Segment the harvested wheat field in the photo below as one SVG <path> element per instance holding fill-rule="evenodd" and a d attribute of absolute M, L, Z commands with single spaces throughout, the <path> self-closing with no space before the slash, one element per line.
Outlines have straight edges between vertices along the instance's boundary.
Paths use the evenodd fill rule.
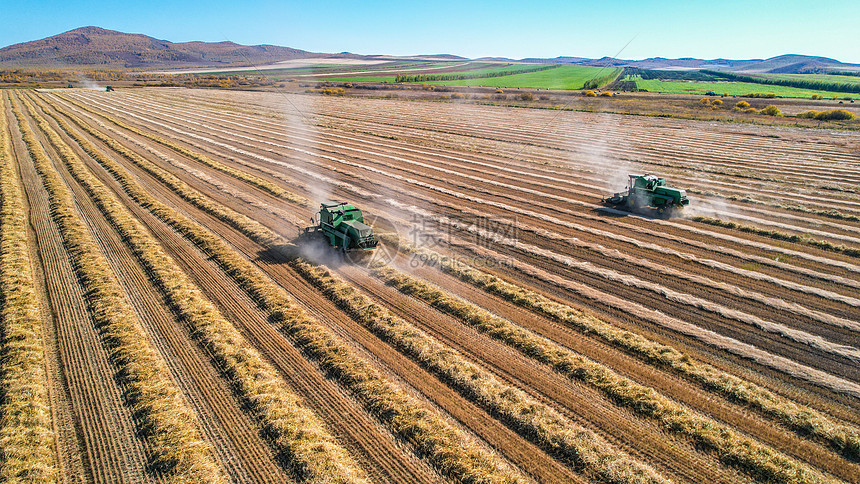
<path fill-rule="evenodd" d="M 164 88 L 119 90 L 7 91 L 0 94 L 2 370 L 0 481 L 67 482 L 600 482 L 613 483 L 860 482 L 860 133 L 427 101 Z M 296 237 L 325 200 L 348 201 L 361 209 L 381 241 L 373 255 L 356 259 L 296 243 Z M 627 174 L 648 172 L 686 189 L 692 204 L 673 218 L 603 207 L 600 199 L 624 187 Z"/>

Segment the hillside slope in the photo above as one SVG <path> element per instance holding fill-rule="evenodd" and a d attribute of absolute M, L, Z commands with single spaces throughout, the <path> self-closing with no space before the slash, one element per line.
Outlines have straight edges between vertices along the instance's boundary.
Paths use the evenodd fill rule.
<path fill-rule="evenodd" d="M 71 67 L 116 68 L 209 66 L 266 63 L 319 55 L 292 48 L 268 45 L 246 46 L 229 42 L 195 42 L 175 43 L 157 39 L 141 34 L 130 34 L 91 26 L 76 29 L 40 40 L 16 44 L 0 49 L 0 67 L 39 67 L 62 68 Z"/>

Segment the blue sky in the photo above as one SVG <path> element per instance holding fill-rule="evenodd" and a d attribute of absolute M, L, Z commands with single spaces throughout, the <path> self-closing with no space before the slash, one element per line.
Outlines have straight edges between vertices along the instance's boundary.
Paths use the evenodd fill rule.
<path fill-rule="evenodd" d="M 314 2 L 217 0 L 201 1 L 164 0 L 123 2 L 100 0 L 0 0 L 3 27 L 0 31 L 0 46 L 39 39 L 89 24 L 130 33 L 141 33 L 173 42 L 228 40 L 244 44 L 275 44 L 317 52 L 351 52 L 363 54 L 419 54 L 450 53 L 466 57 L 497 56 L 512 58 L 570 56 L 598 57 L 615 55 L 629 40 L 634 39 L 618 57 L 636 59 L 648 57 L 764 58 L 791 53 L 832 57 L 844 62 L 860 63 L 860 0 L 672 1 L 574 1 L 514 2 L 506 0 L 473 2 L 445 0 L 415 2 L 347 1 Z"/>

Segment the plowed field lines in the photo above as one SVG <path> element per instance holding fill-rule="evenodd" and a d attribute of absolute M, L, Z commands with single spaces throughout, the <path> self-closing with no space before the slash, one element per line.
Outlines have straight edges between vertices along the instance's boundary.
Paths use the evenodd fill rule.
<path fill-rule="evenodd" d="M 80 441 L 85 453 L 82 457 L 86 472 L 94 481 L 107 483 L 124 482 L 157 482 L 153 475 L 146 472 L 146 457 L 143 442 L 137 438 L 131 413 L 123 401 L 122 390 L 114 379 L 115 370 L 87 311 L 87 306 L 59 234 L 49 215 L 48 198 L 19 135 L 15 137 L 15 148 L 19 159 L 23 182 L 30 207 L 30 222 L 35 231 L 44 276 L 45 292 L 51 306 L 57 340 L 53 342 L 62 365 L 63 382 L 68 388 Z"/>
<path fill-rule="evenodd" d="M 324 321 L 331 321 L 335 330 L 357 342 L 376 358 L 384 362 L 387 369 L 428 395 L 431 401 L 471 427 L 477 434 L 501 451 L 527 472 L 545 481 L 576 479 L 570 472 L 523 440 L 499 422 L 451 390 L 444 391 L 437 380 L 403 357 L 391 352 L 387 346 L 347 317 L 327 301 L 320 301 L 316 290 L 282 265 L 271 263 L 260 265 L 273 279 L 286 288 L 312 313 Z M 287 345 L 298 360 L 303 357 L 283 339 L 258 310 L 225 306 L 224 311 L 245 324 L 249 339 L 260 346 L 268 356 L 272 356 L 276 366 L 283 368 L 285 364 L 280 361 Z M 181 207 L 198 220 L 206 220 L 204 225 L 220 234 L 252 260 L 260 257 L 267 249 L 251 241 L 216 219 L 189 206 L 167 190 L 156 186 L 153 180 L 154 193 L 161 190 L 164 200 Z M 367 428 L 354 431 L 350 437 L 366 447 L 359 450 L 371 454 L 370 468 L 380 470 L 393 467 L 386 480 L 401 481 L 395 476 L 407 474 L 406 469 L 398 469 L 398 463 L 392 458 L 381 459 L 387 455 L 374 440 L 360 434 L 360 430 L 367 434 Z M 209 294 L 216 302 L 230 304 L 238 297 L 230 291 L 241 291 L 222 275 L 211 283 L 198 279 L 198 283 L 207 291 L 217 291 L 220 297 Z M 334 398 L 329 394 L 304 396 L 318 405 L 329 405 Z M 301 369 L 283 369 L 292 387 L 298 384 L 290 379 L 309 372 L 309 368 Z M 318 412 L 328 419 L 337 419 L 344 409 L 322 409 Z M 303 382 L 298 391 L 318 391 L 313 385 Z M 177 260 L 188 261 L 189 254 L 176 253 Z M 253 332 L 247 327 L 252 321 L 257 324 Z M 372 428 L 376 425 L 366 421 L 365 425 Z M 138 173 L 143 179 L 147 174 Z M 280 346 L 272 346 L 280 340 Z M 252 318 L 249 311 L 257 316 Z M 134 172 L 134 167 L 126 166 Z M 400 457 L 408 462 L 408 458 Z"/>
<path fill-rule="evenodd" d="M 90 162 L 91 168 L 107 186 L 111 186 L 127 206 L 164 245 L 170 254 L 222 310 L 231 321 L 241 322 L 240 328 L 248 339 L 267 356 L 282 375 L 331 426 L 349 448 L 362 456 L 377 479 L 389 482 L 432 482 L 439 478 L 429 477 L 435 474 L 415 459 L 403 454 L 391 436 L 371 420 L 352 399 L 329 381 L 297 349 L 287 342 L 267 320 L 266 314 L 256 308 L 256 304 L 244 296 L 244 292 L 202 253 L 190 246 L 184 239 L 126 196 L 115 180 L 94 162 Z M 137 173 L 138 179 L 148 180 L 155 194 L 161 191 L 166 202 L 184 209 L 184 202 L 145 173 L 132 167 L 126 167 Z M 95 145 L 98 140 L 90 139 Z"/>
<path fill-rule="evenodd" d="M 685 219 L 661 220 L 600 207 L 599 198 L 616 189 L 613 174 L 653 170 L 695 193 L 691 207 L 697 214 L 860 248 L 860 204 L 855 187 L 860 178 L 860 138 L 853 134 L 586 113 L 545 111 L 465 104 L 293 95 L 236 92 L 172 90 L 130 90 L 108 93 L 69 90 L 61 94 L 29 94 L 62 140 L 148 230 L 189 277 L 317 415 L 375 482 L 437 482 L 447 480 L 411 440 L 402 438 L 347 385 L 271 320 L 272 314 L 216 259 L 136 201 L 103 165 L 105 156 L 123 168 L 150 196 L 208 230 L 263 273 L 317 321 L 337 334 L 362 358 L 428 408 L 539 482 L 587 482 L 598 475 L 565 464 L 519 425 L 494 412 L 494 400 L 482 401 L 421 356 L 396 348 L 392 339 L 323 292 L 285 249 L 259 241 L 294 238 L 321 200 L 350 200 L 386 230 L 424 229 L 436 233 L 437 250 L 469 263 L 476 257 L 507 263 L 482 268 L 518 286 L 585 310 L 614 326 L 649 338 L 817 411 L 837 424 L 860 426 L 860 344 L 860 264 L 855 256 Z M 71 477 L 78 468 L 95 482 L 147 482 L 157 480 L 110 361 L 47 205 L 48 198 L 13 122 L 12 139 L 26 191 L 41 291 L 56 334 L 46 331 L 49 377 L 62 474 Z M 608 441 L 612 446 L 675 482 L 750 482 L 756 471 L 734 465 L 681 431 L 662 428 L 656 416 L 608 398 L 605 386 L 555 370 L 480 329 L 387 285 L 366 268 L 325 259 L 334 272 L 380 307 L 419 329 L 487 374 Z M 28 122 L 75 198 L 76 206 L 183 395 L 232 482 L 264 482 L 295 478 L 214 360 L 201 346 L 117 231 L 39 131 L 38 112 Z M 669 400 L 797 460 L 803 481 L 818 481 L 817 472 L 849 482 L 860 480 L 859 450 L 830 448 L 831 434 L 806 435 L 789 424 L 628 349 L 620 343 L 491 294 L 434 267 L 419 264 L 407 273 L 586 357 Z M 141 167 L 141 158 L 181 180 L 172 187 Z M 102 154 L 89 156 L 72 137 L 88 140 Z M 401 252 L 392 263 L 408 268 L 415 259 Z M 261 237 L 240 220 L 259 222 Z"/>
<path fill-rule="evenodd" d="M 727 323 L 723 323 L 723 328 L 731 328 L 731 331 L 735 331 L 738 326 L 736 325 L 732 325 Z M 756 342 L 755 338 L 758 336 L 753 336 L 746 340 L 748 342 Z M 764 314 L 770 312 L 766 306 L 763 310 Z M 377 172 L 386 173 L 385 171 L 377 169 L 373 169 Z M 788 321 L 795 321 L 791 318 L 787 318 Z M 415 175 L 415 172 L 409 172 L 407 173 Z M 412 181 L 412 179 L 407 178 L 406 181 Z M 851 371 L 849 366 L 847 371 Z M 237 140 L 233 139 L 234 143 Z M 418 174 L 419 177 L 423 174 Z M 729 329 L 724 329 L 725 332 Z M 228 136 L 227 139 L 231 139 Z M 807 344 L 805 341 L 803 344 Z M 853 367 L 853 365 L 850 366 Z"/>
<path fill-rule="evenodd" d="M 187 345 L 191 336 L 184 327 L 170 312 L 162 296 L 150 282 L 148 275 L 142 267 L 136 263 L 133 254 L 87 197 L 86 193 L 72 178 L 65 169 L 58 169 L 73 189 L 84 217 L 102 250 L 106 255 L 137 312 L 170 367 L 173 377 L 200 416 L 205 434 L 233 479 L 239 481 L 288 480 L 275 462 L 271 450 L 259 435 L 257 425 L 242 412 L 240 403 L 233 396 L 232 390 L 220 377 L 207 356 L 196 346 Z M 78 150 L 82 160 L 88 155 Z M 67 139 L 70 147 L 75 143 Z"/>

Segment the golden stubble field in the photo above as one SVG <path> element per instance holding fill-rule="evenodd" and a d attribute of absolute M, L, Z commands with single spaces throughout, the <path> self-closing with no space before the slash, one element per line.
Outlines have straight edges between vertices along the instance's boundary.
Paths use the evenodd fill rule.
<path fill-rule="evenodd" d="M 849 132 L 420 101 L 181 89 L 131 90 L 0 93 L 2 372 L 0 479 L 46 482 L 824 482 L 860 482 L 860 134 Z M 350 201 L 363 210 L 383 242 L 374 257 L 351 261 L 293 245 L 321 200 Z M 627 173 L 653 172 L 688 190 L 692 203 L 683 216 L 669 219 L 602 208 L 600 198 L 623 187 Z"/>

